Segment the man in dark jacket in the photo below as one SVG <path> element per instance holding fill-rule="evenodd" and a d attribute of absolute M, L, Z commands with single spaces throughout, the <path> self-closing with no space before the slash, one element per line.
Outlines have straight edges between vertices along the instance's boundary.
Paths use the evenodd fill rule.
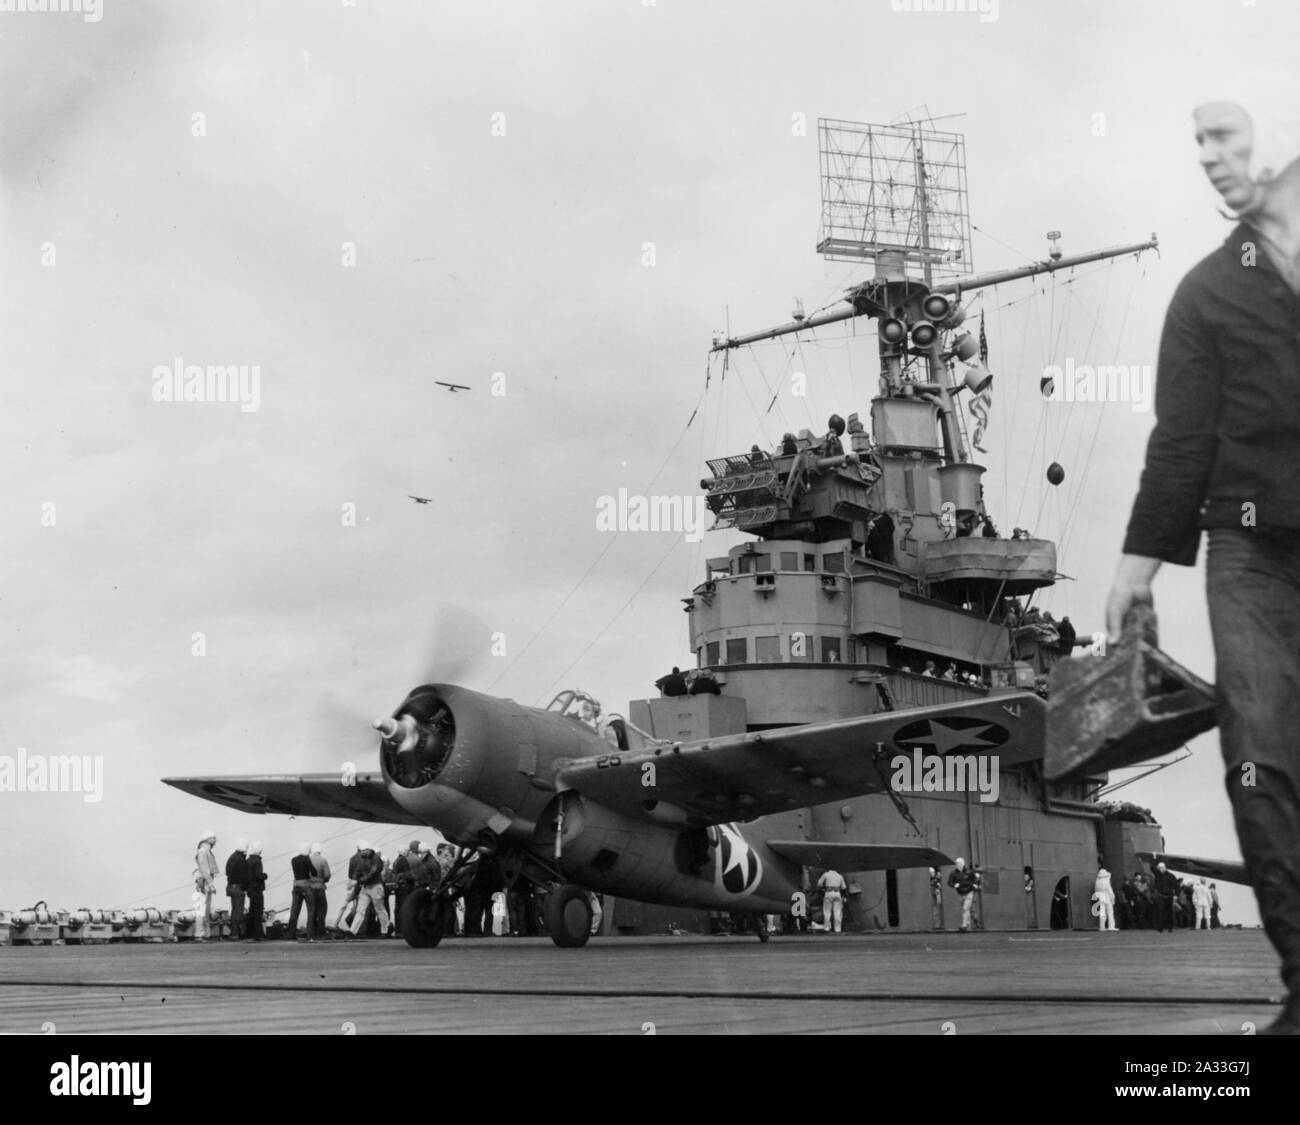
<path fill-rule="evenodd" d="M 1300 401 L 1296 331 L 1300 315 L 1300 126 L 1293 111 L 1300 100 L 1293 77 L 1256 68 L 1241 82 L 1247 90 L 1197 105 L 1193 115 L 1201 164 L 1215 189 L 1240 221 L 1223 245 L 1185 275 L 1168 310 L 1160 345 L 1156 397 L 1157 420 L 1107 608 L 1107 630 L 1112 643 L 1119 639 L 1125 612 L 1135 603 L 1152 604 L 1151 584 L 1161 564 L 1194 565 L 1202 529 L 1210 531 L 1206 583 L 1216 662 L 1218 720 L 1226 783 L 1243 857 L 1267 934 L 1280 956 L 1289 999 L 1268 1033 L 1300 1034 L 1300 818 L 1300 759 L 1293 734 L 1300 725 L 1300 651 L 1295 642 L 1300 628 Z"/>
<path fill-rule="evenodd" d="M 385 904 L 382 860 L 366 841 L 359 841 L 356 852 L 349 863 L 348 877 L 356 883 L 358 890 L 358 900 L 350 931 L 354 937 L 358 935 L 366 919 L 368 905 L 373 906 L 379 925 L 380 936 L 388 936 L 389 919 Z"/>
<path fill-rule="evenodd" d="M 1180 884 L 1178 878 L 1168 871 L 1164 863 L 1158 863 L 1153 882 L 1153 890 L 1156 907 L 1156 928 L 1159 932 L 1165 930 L 1172 932 L 1174 928 L 1174 900 L 1180 890 Z"/>
<path fill-rule="evenodd" d="M 297 938 L 297 925 L 300 912 L 306 906 L 306 922 L 307 936 L 302 940 L 315 941 L 311 934 L 315 897 L 312 883 L 315 873 L 310 858 L 310 843 L 304 843 L 299 846 L 299 852 L 291 858 L 293 885 L 290 916 L 287 926 L 286 939 L 291 941 Z"/>
<path fill-rule="evenodd" d="M 958 893 L 962 908 L 961 922 L 958 932 L 970 932 L 972 924 L 971 911 L 973 904 L 973 894 L 976 888 L 976 883 L 973 873 L 966 865 L 964 858 L 958 857 L 954 868 L 948 878 L 948 884 Z"/>
<path fill-rule="evenodd" d="M 264 890 L 267 880 L 263 867 L 261 842 L 255 841 L 249 845 L 247 853 L 249 871 L 248 882 L 248 921 L 247 930 L 248 940 L 261 942 L 264 938 Z"/>
<path fill-rule="evenodd" d="M 249 866 L 246 852 L 248 845 L 246 839 L 238 839 L 236 843 L 236 848 L 226 861 L 225 872 L 227 883 L 227 894 L 231 901 L 230 916 L 230 936 L 232 940 L 240 940 L 244 935 L 244 919 L 245 895 L 249 882 Z"/>
<path fill-rule="evenodd" d="M 687 694 L 687 684 L 684 676 L 678 667 L 674 666 L 669 674 L 665 675 L 655 682 L 655 686 L 660 690 L 663 696 L 670 697 L 683 696 Z"/>
<path fill-rule="evenodd" d="M 403 904 L 416 886 L 414 873 L 421 860 L 419 840 L 411 840 L 407 851 L 400 853 L 394 862 L 392 868 L 396 886 L 394 915 L 395 927 L 395 936 L 401 936 L 401 916 Z"/>
<path fill-rule="evenodd" d="M 1133 883 L 1134 890 L 1133 903 L 1134 928 L 1141 929 L 1149 929 L 1151 918 L 1150 914 L 1151 898 L 1150 884 L 1147 877 L 1141 870 L 1134 874 Z"/>

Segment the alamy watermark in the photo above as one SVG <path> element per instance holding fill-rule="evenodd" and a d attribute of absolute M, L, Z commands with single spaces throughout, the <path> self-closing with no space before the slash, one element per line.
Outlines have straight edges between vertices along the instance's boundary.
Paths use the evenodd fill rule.
<path fill-rule="evenodd" d="M 1067 357 L 1064 365 L 1050 365 L 1044 368 L 1040 382 L 1040 389 L 1044 398 L 1056 402 L 1093 402 L 1097 403 L 1128 402 L 1134 412 L 1145 412 L 1151 410 L 1153 398 L 1153 368 L 1149 365 L 1076 365 L 1072 357 Z"/>
<path fill-rule="evenodd" d="M 617 497 L 601 496 L 596 501 L 596 529 L 603 532 L 622 531 L 669 531 L 683 533 L 687 542 L 696 543 L 702 539 L 705 531 L 708 512 L 705 496 L 653 496 L 629 495 L 627 488 L 620 488 Z"/>
<path fill-rule="evenodd" d="M 152 373 L 153 382 L 152 397 L 155 402 L 239 402 L 241 412 L 257 412 L 260 407 L 260 365 L 186 365 L 178 355 L 171 366 L 163 365 L 156 366 Z"/>
<path fill-rule="evenodd" d="M 929 13 L 978 13 L 981 24 L 995 22 L 998 18 L 1000 0 L 890 0 L 891 7 L 895 12 L 904 13 L 918 12 Z"/>
<path fill-rule="evenodd" d="M 915 748 L 910 755 L 900 754 L 893 757 L 890 763 L 893 773 L 890 780 L 891 788 L 896 792 L 978 792 L 981 803 L 995 803 L 1000 791 L 999 761 L 996 755 L 974 754 L 968 755 L 924 753 Z"/>
<path fill-rule="evenodd" d="M 7 13 L 81 13 L 85 23 L 98 23 L 102 18 L 102 0 L 0 0 L 0 14 Z"/>
<path fill-rule="evenodd" d="M 82 793 L 85 803 L 98 803 L 103 797 L 103 756 L 80 755 L 29 756 L 25 748 L 19 748 L 16 756 L 0 754 L 0 793 L 15 792 L 39 792 Z"/>

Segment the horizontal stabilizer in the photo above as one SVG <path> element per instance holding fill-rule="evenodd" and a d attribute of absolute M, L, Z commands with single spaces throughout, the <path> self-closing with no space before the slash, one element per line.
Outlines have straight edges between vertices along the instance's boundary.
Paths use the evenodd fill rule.
<path fill-rule="evenodd" d="M 783 857 L 804 866 L 851 871 L 870 871 L 951 865 L 953 860 L 941 852 L 927 847 L 902 845 L 884 845 L 807 841 L 769 841 L 765 843 L 770 850 Z"/>
<path fill-rule="evenodd" d="M 426 824 L 392 799 L 381 774 L 345 775 L 339 772 L 308 775 L 263 775 L 183 778 L 164 778 L 163 782 L 182 791 L 241 812 L 350 819 L 375 823 L 422 825 Z"/>
<path fill-rule="evenodd" d="M 1144 852 L 1139 852 L 1136 857 L 1149 864 L 1153 872 L 1157 863 L 1163 862 L 1171 871 L 1184 873 L 1196 877 L 1201 877 L 1250 886 L 1251 882 L 1241 861 L 1228 861 Z"/>

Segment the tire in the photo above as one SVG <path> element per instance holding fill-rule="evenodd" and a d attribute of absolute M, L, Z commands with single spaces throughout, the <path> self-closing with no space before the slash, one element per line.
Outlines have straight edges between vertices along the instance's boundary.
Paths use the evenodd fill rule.
<path fill-rule="evenodd" d="M 442 916 L 438 908 L 436 896 L 426 888 L 417 888 L 403 902 L 399 918 L 402 936 L 412 948 L 433 948 L 439 944 L 443 936 Z"/>
<path fill-rule="evenodd" d="M 585 890 L 572 884 L 567 884 L 548 894 L 545 907 L 545 920 L 548 933 L 557 946 L 565 948 L 580 948 L 589 941 L 593 912 Z"/>

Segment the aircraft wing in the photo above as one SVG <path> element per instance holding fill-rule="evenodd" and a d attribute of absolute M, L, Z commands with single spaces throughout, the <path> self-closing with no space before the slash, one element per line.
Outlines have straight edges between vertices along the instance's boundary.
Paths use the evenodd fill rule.
<path fill-rule="evenodd" d="M 940 756 L 996 755 L 1004 766 L 1043 758 L 1046 708 L 1043 700 L 1030 692 L 1013 692 L 963 702 L 727 736 L 626 753 L 575 759 L 558 765 L 556 784 L 630 815 L 670 821 L 674 817 L 701 825 L 749 820 L 769 814 L 889 789 L 895 756 L 904 753 L 911 761 L 914 750 Z"/>
<path fill-rule="evenodd" d="M 1227 861 L 1154 853 L 1138 852 L 1138 858 L 1149 864 L 1153 871 L 1157 863 L 1164 862 L 1169 869 L 1196 877 L 1202 877 L 1249 886 L 1252 885 L 1246 871 L 1244 863 L 1237 861 Z"/>
<path fill-rule="evenodd" d="M 242 812 L 351 819 L 376 823 L 421 825 L 425 823 L 392 800 L 381 774 L 356 774 L 353 784 L 345 784 L 339 772 L 306 775 L 258 775 L 161 779 L 167 784 L 187 793 Z"/>
<path fill-rule="evenodd" d="M 775 853 L 800 865 L 848 871 L 868 871 L 952 865 L 953 860 L 943 853 L 927 847 L 906 845 L 880 845 L 811 841 L 782 841 L 766 840 L 766 846 Z"/>

